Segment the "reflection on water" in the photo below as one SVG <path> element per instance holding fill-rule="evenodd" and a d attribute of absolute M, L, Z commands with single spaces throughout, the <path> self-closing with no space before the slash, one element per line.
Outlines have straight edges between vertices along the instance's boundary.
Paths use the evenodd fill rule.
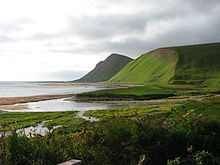
<path fill-rule="evenodd" d="M 15 110 L 6 110 L 9 112 L 46 112 L 65 111 L 79 111 L 83 112 L 88 110 L 105 109 L 114 108 L 129 107 L 133 105 L 131 104 L 125 104 L 127 103 L 122 104 L 104 103 L 96 103 L 88 102 L 90 103 L 84 102 L 79 102 L 71 101 L 64 99 L 56 99 L 52 100 L 49 100 L 34 102 L 29 103 L 25 103 L 29 109 Z"/>
<path fill-rule="evenodd" d="M 127 103 L 122 104 L 102 103 L 94 103 L 78 102 L 72 101 L 65 99 L 55 99 L 53 100 L 49 100 L 34 102 L 24 104 L 27 105 L 28 109 L 16 110 L 6 110 L 4 111 L 13 112 L 47 112 L 66 111 L 79 111 L 77 115 L 77 116 L 86 120 L 94 122 L 95 121 L 99 121 L 99 119 L 95 119 L 97 118 L 83 116 L 84 112 L 89 110 L 106 109 L 114 108 L 131 107 L 135 105 L 129 104 L 125 104 Z M 49 132 L 48 128 L 44 127 L 44 124 L 47 122 L 45 121 L 41 123 L 34 127 L 32 126 L 18 130 L 15 132 L 22 134 L 24 134 L 28 136 L 33 135 L 33 133 L 43 135 L 41 136 L 45 135 L 45 133 Z M 4 133 L 4 135 L 8 136 L 7 135 L 11 134 L 11 132 L 3 132 L 5 133 L 0 132 L 0 138 Z M 62 126 L 56 126 L 52 128 L 55 129 Z"/>
<path fill-rule="evenodd" d="M 96 122 L 100 120 L 100 119 L 92 117 L 83 116 L 84 111 L 79 111 L 77 114 L 78 117 L 81 118 L 82 118 L 87 121 Z"/>
<path fill-rule="evenodd" d="M 12 97 L 31 96 L 35 95 L 54 94 L 72 94 L 84 92 L 92 91 L 100 89 L 106 89 L 106 87 L 100 86 L 82 85 L 78 86 L 60 86 L 56 84 L 50 85 L 44 83 L 34 82 L 36 83 L 30 82 L 0 82 L 0 97 Z M 27 109 L 15 110 L 12 109 L 2 110 L 10 112 L 44 112 L 67 111 L 79 111 L 78 116 L 86 120 L 93 121 L 98 121 L 98 119 L 90 117 L 83 116 L 83 113 L 88 110 L 106 109 L 113 108 L 128 107 L 132 105 L 126 104 L 119 104 L 97 103 L 92 103 L 78 102 L 62 99 L 53 99 L 55 100 L 50 100 L 35 102 L 25 103 L 22 105 L 26 105 Z M 33 126 L 21 129 L 16 131 L 19 133 L 23 133 L 27 135 L 34 132 L 34 133 L 42 135 L 49 131 L 45 126 L 44 128 L 45 121 L 34 127 Z M 11 132 L 4 132 L 5 136 L 11 134 Z M 4 134 L 0 132 L 0 137 Z M 57 126 L 52 129 L 54 129 L 61 126 Z"/>
<path fill-rule="evenodd" d="M 26 135 L 28 137 L 34 137 L 36 135 L 40 135 L 44 136 L 46 133 L 51 132 L 55 129 L 63 126 L 53 126 L 53 128 L 49 130 L 47 127 L 44 127 L 45 123 L 49 122 L 50 121 L 44 121 L 40 123 L 36 126 L 32 126 L 24 128 L 17 130 L 16 129 L 16 133 L 18 133 L 20 135 Z M 12 132 L 11 131 L 8 131 L 4 132 L 0 132 L 0 137 L 4 136 L 8 136 L 12 134 Z"/>
<path fill-rule="evenodd" d="M 16 131 L 17 133 L 27 135 L 25 136 L 32 137 L 37 134 L 42 135 L 42 136 L 49 132 L 51 132 L 55 129 L 60 127 L 62 126 L 52 126 L 54 127 L 50 130 L 46 127 L 44 127 L 45 123 L 49 122 L 48 121 L 44 121 L 40 123 L 36 126 L 32 126 L 25 128 L 20 129 Z"/>

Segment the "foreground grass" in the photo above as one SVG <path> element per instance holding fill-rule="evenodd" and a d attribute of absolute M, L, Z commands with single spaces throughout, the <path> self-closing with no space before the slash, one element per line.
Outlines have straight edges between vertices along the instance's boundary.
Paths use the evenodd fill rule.
<path fill-rule="evenodd" d="M 186 111 L 191 112 L 192 110 L 195 114 L 204 116 L 206 119 L 207 120 L 213 120 L 220 121 L 220 97 L 216 97 L 214 98 L 206 99 L 204 100 L 192 101 L 185 104 L 181 106 L 177 107 L 173 113 L 174 117 L 177 114 L 183 115 Z"/>
<path fill-rule="evenodd" d="M 133 113 L 123 114 L 126 110 L 122 110 L 118 109 L 119 113 L 110 119 L 105 117 L 99 122 L 91 123 L 87 122 L 79 124 L 76 129 L 70 126 L 71 121 L 66 122 L 66 127 L 62 128 L 44 136 L 37 136 L 33 138 L 28 138 L 24 136 L 18 136 L 14 134 L 8 137 L 2 137 L 0 140 L 0 158 L 7 164 L 56 164 L 73 158 L 83 160 L 84 164 L 89 165 L 97 164 L 104 165 L 122 165 L 126 164 L 131 165 L 135 164 L 158 165 L 200 165 L 220 165 L 220 111 L 220 98 L 206 99 L 208 100 L 190 102 L 185 104 L 173 107 L 164 111 L 168 112 L 155 115 L 146 115 L 143 113 L 137 113 L 135 118 L 131 118 Z M 152 106 L 152 110 L 159 108 Z M 105 112 L 111 116 L 112 112 Z M 127 109 L 129 111 L 136 111 L 133 109 Z M 64 119 L 58 122 L 65 122 Z"/>

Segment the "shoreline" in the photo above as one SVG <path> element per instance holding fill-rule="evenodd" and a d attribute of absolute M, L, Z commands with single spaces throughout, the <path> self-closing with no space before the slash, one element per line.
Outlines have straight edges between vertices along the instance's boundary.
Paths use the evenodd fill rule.
<path fill-rule="evenodd" d="M 220 94 L 218 94 L 214 95 L 206 96 L 196 97 L 178 98 L 179 99 L 168 98 L 160 99 L 142 100 L 131 100 L 127 99 L 110 100 L 109 98 L 105 100 L 106 99 L 89 100 L 88 97 L 84 100 L 82 98 L 82 100 L 74 98 L 68 99 L 66 100 L 72 101 L 94 103 L 103 103 L 120 104 L 126 103 L 143 104 L 150 105 L 155 104 L 178 103 L 182 103 L 188 101 L 197 101 L 205 99 L 210 98 L 220 97 Z M 103 97 L 101 98 L 106 98 L 104 97 Z"/>
<path fill-rule="evenodd" d="M 57 99 L 70 97 L 74 95 L 75 94 L 59 94 L 55 95 L 39 95 L 33 96 L 17 97 L 1 97 L 0 100 L 0 105 L 12 105 L 20 103 L 23 103 L 34 102 L 48 100 Z"/>
<path fill-rule="evenodd" d="M 99 83 L 75 83 L 68 82 L 64 83 L 42 83 L 42 84 L 50 86 L 100 86 L 110 88 L 123 88 L 136 87 L 143 86 L 145 85 L 131 84 L 115 84 Z"/>

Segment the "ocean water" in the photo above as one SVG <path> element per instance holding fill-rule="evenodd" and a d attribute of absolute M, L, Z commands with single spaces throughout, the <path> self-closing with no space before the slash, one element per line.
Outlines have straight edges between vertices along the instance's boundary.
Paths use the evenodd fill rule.
<path fill-rule="evenodd" d="M 24 82 L 4 81 L 0 81 L 0 97 L 13 97 L 32 96 L 38 95 L 57 94 L 74 94 L 84 92 L 92 91 L 97 90 L 105 89 L 107 88 L 102 86 L 78 85 L 66 86 L 56 85 L 56 83 L 37 82 Z"/>
<path fill-rule="evenodd" d="M 92 91 L 96 90 L 107 89 L 107 87 L 99 86 L 83 85 L 79 85 L 63 86 L 55 83 L 53 84 L 49 83 L 35 82 L 0 82 L 0 98 L 3 97 L 12 97 L 33 96 L 37 95 L 56 94 L 74 94 L 84 92 Z M 40 101 L 35 102 L 21 103 L 15 104 L 18 105 L 26 105 L 26 109 L 15 110 L 11 109 L 2 109 L 0 110 L 11 112 L 44 112 L 65 111 L 80 111 L 82 115 L 82 113 L 88 110 L 104 109 L 124 107 L 127 107 L 134 106 L 126 103 L 122 104 L 104 103 L 82 102 L 78 102 L 69 100 L 69 99 L 64 98 L 62 99 L 56 99 Z"/>

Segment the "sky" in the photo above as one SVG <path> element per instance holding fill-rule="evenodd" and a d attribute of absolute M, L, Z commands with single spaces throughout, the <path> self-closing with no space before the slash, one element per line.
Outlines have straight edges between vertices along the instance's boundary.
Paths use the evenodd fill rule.
<path fill-rule="evenodd" d="M 135 58 L 149 51 L 157 48 L 178 45 L 196 44 L 220 41 L 220 0 L 107 0 L 21 0 L 0 0 L 0 81 L 53 81 L 61 80 L 64 81 L 73 80 L 79 78 L 95 67 L 96 63 L 103 60 L 112 53 L 117 53 L 126 55 L 130 57 Z"/>

